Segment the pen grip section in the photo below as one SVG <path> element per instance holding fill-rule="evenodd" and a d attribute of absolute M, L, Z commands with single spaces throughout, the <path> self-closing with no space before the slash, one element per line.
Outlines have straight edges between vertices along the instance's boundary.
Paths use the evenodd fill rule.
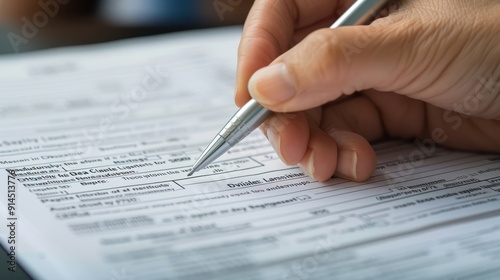
<path fill-rule="evenodd" d="M 253 99 L 246 104 L 237 112 L 235 114 L 219 133 L 219 135 L 225 139 L 227 143 L 233 146 L 239 142 L 254 130 L 260 126 L 271 114 L 272 112 L 262 106 Z"/>

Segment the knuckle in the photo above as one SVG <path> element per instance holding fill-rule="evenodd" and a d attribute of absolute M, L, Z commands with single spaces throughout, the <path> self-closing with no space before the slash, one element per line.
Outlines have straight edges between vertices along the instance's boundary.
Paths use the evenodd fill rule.
<path fill-rule="evenodd" d="M 310 35 L 308 48 L 310 49 L 309 56 L 306 61 L 311 61 L 314 65 L 309 69 L 314 69 L 309 74 L 311 79 L 324 81 L 331 79 L 334 75 L 334 73 L 341 73 L 340 66 L 344 63 L 342 53 L 342 43 L 338 36 L 332 30 L 322 29 L 314 32 Z"/>

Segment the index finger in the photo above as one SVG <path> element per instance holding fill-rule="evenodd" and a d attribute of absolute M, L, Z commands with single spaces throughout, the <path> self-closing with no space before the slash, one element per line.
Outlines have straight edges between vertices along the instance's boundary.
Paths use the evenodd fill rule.
<path fill-rule="evenodd" d="M 354 1 L 342 0 L 256 0 L 247 18 L 238 50 L 238 62 L 235 101 L 238 106 L 241 106 L 250 99 L 247 88 L 248 81 L 253 73 L 259 69 L 270 64 L 276 58 L 290 48 L 290 44 L 295 30 L 311 25 L 324 19 L 330 17 L 332 22 L 338 17 L 339 11 L 344 10 Z"/>

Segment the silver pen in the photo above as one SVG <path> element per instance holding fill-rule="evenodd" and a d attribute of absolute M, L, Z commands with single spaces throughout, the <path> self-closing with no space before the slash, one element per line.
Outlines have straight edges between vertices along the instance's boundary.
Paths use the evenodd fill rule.
<path fill-rule="evenodd" d="M 191 171 L 188 175 L 189 176 L 207 166 L 239 142 L 259 126 L 273 113 L 252 99 L 247 103 L 236 113 L 216 136 L 203 152 L 194 164 Z M 358 25 L 368 23 L 376 18 L 390 0 L 358 0 L 329 28 L 334 28 L 342 26 Z"/>

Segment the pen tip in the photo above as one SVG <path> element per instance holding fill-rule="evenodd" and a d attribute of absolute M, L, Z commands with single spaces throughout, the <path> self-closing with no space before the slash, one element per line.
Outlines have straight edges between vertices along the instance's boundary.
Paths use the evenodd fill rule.
<path fill-rule="evenodd" d="M 190 171 L 187 175 L 189 178 L 192 174 L 193 176 L 194 171 L 194 169 Z"/>

